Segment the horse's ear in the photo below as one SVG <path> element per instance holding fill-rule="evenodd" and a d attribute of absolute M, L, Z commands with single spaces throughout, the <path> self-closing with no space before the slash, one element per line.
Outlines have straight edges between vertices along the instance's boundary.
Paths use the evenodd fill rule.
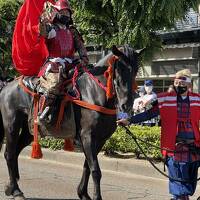
<path fill-rule="evenodd" d="M 137 56 L 142 56 L 146 49 L 146 47 L 142 48 L 144 49 L 135 50 L 135 52 L 139 55 Z"/>
<path fill-rule="evenodd" d="M 123 53 L 115 46 L 117 45 L 113 45 L 112 48 L 112 52 L 114 55 L 119 57 L 123 55 Z"/>

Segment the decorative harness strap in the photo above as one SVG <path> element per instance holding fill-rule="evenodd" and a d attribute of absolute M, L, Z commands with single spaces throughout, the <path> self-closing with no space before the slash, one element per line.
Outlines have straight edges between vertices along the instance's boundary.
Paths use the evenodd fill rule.
<path fill-rule="evenodd" d="M 108 61 L 108 68 L 104 73 L 104 75 L 107 79 L 107 87 L 104 86 L 95 76 L 91 74 L 87 68 L 81 65 L 76 66 L 73 78 L 72 79 L 72 83 L 75 89 L 77 96 L 76 98 L 73 97 L 67 94 L 65 94 L 64 98 L 61 103 L 60 109 L 56 126 L 56 130 L 59 130 L 63 117 L 65 104 L 70 101 L 71 102 L 85 108 L 99 112 L 104 114 L 111 115 L 115 115 L 116 113 L 116 109 L 111 109 L 100 106 L 93 104 L 80 100 L 78 100 L 80 96 L 80 92 L 78 91 L 76 82 L 78 77 L 78 71 L 79 67 L 82 67 L 84 70 L 89 76 L 92 79 L 106 92 L 107 99 L 109 99 L 113 98 L 114 94 L 113 89 L 113 66 L 112 66 L 114 62 L 119 58 L 115 56 L 112 56 Z"/>
<path fill-rule="evenodd" d="M 72 79 L 72 82 L 75 87 L 76 93 L 78 94 L 76 98 L 73 97 L 67 94 L 66 93 L 63 100 L 62 100 L 59 113 L 56 126 L 56 130 L 59 130 L 63 117 L 65 104 L 68 102 L 71 102 L 85 108 L 109 115 L 115 115 L 116 113 L 116 109 L 111 109 L 96 105 L 77 99 L 77 97 L 79 98 L 80 97 L 80 93 L 77 88 L 76 83 L 76 81 L 78 77 L 78 69 L 79 65 L 75 68 L 75 72 L 74 75 Z M 109 66 L 107 70 L 105 71 L 104 75 L 107 79 L 107 87 L 104 86 L 97 78 L 92 75 L 86 67 L 83 67 L 84 71 L 106 92 L 107 99 L 109 99 L 113 97 L 114 96 L 113 87 L 112 81 L 113 75 L 112 65 L 116 59 L 119 59 L 115 56 L 112 56 L 108 61 Z M 26 93 L 30 94 L 34 99 L 34 143 L 33 145 L 38 147 L 39 146 L 38 139 L 38 119 L 39 101 L 40 95 L 36 93 L 33 92 L 26 87 L 23 82 L 23 76 L 22 76 L 18 79 L 20 79 L 19 84 L 23 89 Z M 37 156 L 32 153 L 32 157 L 35 158 L 41 157 L 42 155 Z"/>
<path fill-rule="evenodd" d="M 75 68 L 74 74 L 72 79 L 72 83 L 75 89 L 76 94 L 77 94 L 76 98 L 80 99 L 80 93 L 77 88 L 77 83 L 76 83 L 79 73 L 79 71 L 78 73 L 80 67 L 87 73 L 90 78 L 96 82 L 99 87 L 103 89 L 106 93 L 107 100 L 113 98 L 114 94 L 113 89 L 113 64 L 116 60 L 120 59 L 118 57 L 113 55 L 107 62 L 108 62 L 108 67 L 106 71 L 104 72 L 104 76 L 107 80 L 107 84 L 105 87 L 102 82 L 101 82 L 92 74 L 91 73 L 86 67 L 81 65 L 82 64 L 77 65 Z M 68 80 L 67 84 L 69 82 Z M 66 83 L 62 84 L 65 85 L 65 84 Z"/>
<path fill-rule="evenodd" d="M 23 76 L 19 77 L 19 82 L 20 88 L 21 86 L 24 91 L 25 92 L 31 95 L 32 97 L 33 95 L 34 107 L 34 126 L 33 130 L 34 136 L 34 140 L 32 146 L 32 152 L 31 157 L 34 158 L 39 159 L 43 157 L 40 145 L 38 141 L 38 115 L 39 105 L 39 101 L 40 95 L 36 93 L 33 92 L 26 87 L 23 82 Z"/>

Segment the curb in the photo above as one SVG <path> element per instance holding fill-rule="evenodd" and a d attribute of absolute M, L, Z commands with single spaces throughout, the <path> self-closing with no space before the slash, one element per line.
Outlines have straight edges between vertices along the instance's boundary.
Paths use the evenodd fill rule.
<path fill-rule="evenodd" d="M 100 167 L 102 171 L 109 171 L 128 174 L 131 175 L 138 175 L 152 178 L 168 180 L 165 177 L 160 174 L 152 167 L 148 161 L 144 160 L 140 160 L 133 158 L 118 158 L 108 157 L 100 153 L 98 156 Z M 83 153 L 81 152 L 70 152 L 62 150 L 53 151 L 48 149 L 42 149 L 43 154 L 43 158 L 42 159 L 46 161 L 55 162 L 67 165 L 72 165 L 78 167 L 83 167 L 84 160 L 85 158 Z M 30 158 L 31 152 L 31 146 L 27 147 L 21 152 L 20 157 Z M 160 168 L 159 169 L 163 170 L 163 164 L 161 163 L 157 163 L 156 166 Z M 129 157 L 131 156 L 126 156 Z"/>

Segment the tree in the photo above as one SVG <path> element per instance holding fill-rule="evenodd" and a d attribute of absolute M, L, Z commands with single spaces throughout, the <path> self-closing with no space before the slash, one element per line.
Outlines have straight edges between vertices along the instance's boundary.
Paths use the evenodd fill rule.
<path fill-rule="evenodd" d="M 149 49 L 152 53 L 152 49 L 161 46 L 161 42 L 157 36 L 154 33 L 159 30 L 168 29 L 172 28 L 177 20 L 184 18 L 187 11 L 191 8 L 197 9 L 199 0 L 183 0 L 179 1 L 171 0 L 71 0 L 72 5 L 74 8 L 75 18 L 76 24 L 80 27 L 85 38 L 87 42 L 98 44 L 108 47 L 114 44 L 121 45 L 125 43 L 130 44 L 137 48 L 149 47 Z"/>
<path fill-rule="evenodd" d="M 21 4 L 20 0 L 0 0 L 0 14 L 1 12 L 0 19 L 0 76 L 6 77 L 8 74 L 13 73 L 12 66 L 11 50 L 12 42 L 12 37 L 14 25 L 19 8 Z"/>
<path fill-rule="evenodd" d="M 130 44 L 136 48 L 148 47 L 146 53 L 149 56 L 155 51 L 153 50 L 161 47 L 161 40 L 155 35 L 155 31 L 172 28 L 178 19 L 182 19 L 190 8 L 197 10 L 199 0 L 182 0 L 178 1 L 174 0 L 69 0 L 74 10 L 74 21 L 81 31 L 87 44 L 94 44 L 103 46 L 104 48 L 109 47 L 113 44 L 119 45 L 126 44 Z M 2 69 L 4 74 L 7 74 L 12 64 L 11 53 L 12 34 L 13 34 L 14 25 L 18 11 L 23 1 L 24 0 L 0 0 L 0 69 Z"/>

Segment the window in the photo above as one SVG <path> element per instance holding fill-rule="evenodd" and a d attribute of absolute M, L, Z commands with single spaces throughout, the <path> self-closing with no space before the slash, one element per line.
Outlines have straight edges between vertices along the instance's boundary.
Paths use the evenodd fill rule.
<path fill-rule="evenodd" d="M 176 73 L 176 72 L 185 68 L 188 68 L 192 71 L 190 72 L 195 74 L 198 73 L 198 67 L 197 60 L 181 60 L 177 61 L 177 60 L 175 61 L 163 61 L 153 62 L 152 65 L 152 75 L 172 75 Z"/>
<path fill-rule="evenodd" d="M 173 84 L 173 80 L 172 78 L 170 79 L 165 79 L 167 80 L 159 79 L 151 79 L 153 80 L 153 84 L 154 88 L 153 91 L 156 93 L 163 92 L 167 91 L 169 86 Z M 144 85 L 144 81 L 140 80 L 137 80 L 137 83 L 139 87 Z"/>

